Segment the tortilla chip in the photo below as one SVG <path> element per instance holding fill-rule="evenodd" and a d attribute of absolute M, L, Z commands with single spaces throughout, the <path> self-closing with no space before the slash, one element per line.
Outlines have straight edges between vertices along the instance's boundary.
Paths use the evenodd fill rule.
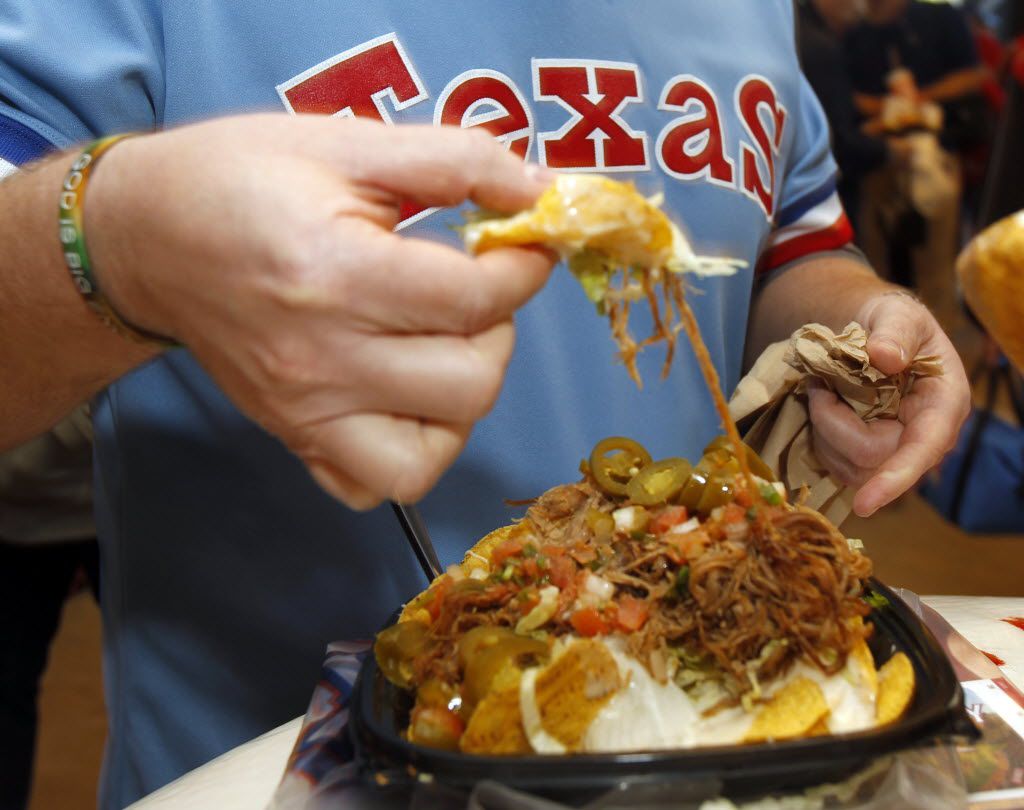
<path fill-rule="evenodd" d="M 903 652 L 897 652 L 878 671 L 878 692 L 876 708 L 876 716 L 879 726 L 893 722 L 901 717 L 909 706 L 914 694 L 915 682 L 915 672 L 909 659 Z"/>
<path fill-rule="evenodd" d="M 602 642 L 590 640 L 575 642 L 557 659 L 538 675 L 535 687 L 535 698 L 544 730 L 571 751 L 579 750 L 584 736 L 592 721 L 623 683 L 616 661 Z"/>
<path fill-rule="evenodd" d="M 480 568 L 489 570 L 491 554 L 496 546 L 503 541 L 520 533 L 529 533 L 529 527 L 522 523 L 516 523 L 492 531 L 476 543 L 465 555 L 459 566 L 467 576 L 475 569 Z M 432 597 L 432 593 L 448 574 L 443 574 L 433 581 L 427 589 L 416 596 L 405 605 L 398 621 L 401 622 L 416 619 L 430 623 L 430 617 L 425 608 Z"/>
<path fill-rule="evenodd" d="M 477 706 L 460 740 L 460 749 L 466 753 L 493 755 L 508 755 L 531 753 L 532 748 L 523 728 L 519 694 L 522 671 L 510 666 L 496 677 L 494 686 Z"/>
<path fill-rule="evenodd" d="M 829 710 L 824 694 L 818 684 L 806 677 L 797 677 L 776 692 L 756 715 L 744 739 L 747 743 L 789 739 L 808 735 L 815 726 L 827 717 Z"/>
<path fill-rule="evenodd" d="M 806 736 L 811 737 L 828 735 L 830 732 L 826 716 L 816 722 L 815 725 L 808 730 Z"/>
<path fill-rule="evenodd" d="M 861 640 L 849 651 L 848 665 L 858 673 L 862 683 L 871 695 L 873 700 L 877 700 L 878 694 L 878 675 L 872 654 L 865 641 Z"/>

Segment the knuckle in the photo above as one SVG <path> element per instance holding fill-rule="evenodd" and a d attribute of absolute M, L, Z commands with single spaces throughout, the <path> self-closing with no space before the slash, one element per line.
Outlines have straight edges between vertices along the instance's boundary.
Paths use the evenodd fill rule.
<path fill-rule="evenodd" d="M 454 413 L 450 415 L 455 421 L 462 422 L 475 421 L 486 415 L 494 405 L 500 393 L 503 382 L 503 364 L 485 356 L 478 351 L 470 349 L 466 351 L 464 359 L 460 361 L 457 376 L 461 381 L 456 388 L 457 392 Z"/>
<path fill-rule="evenodd" d="M 477 333 L 491 325 L 497 318 L 497 304 L 492 296 L 485 295 L 484 285 L 470 283 L 464 286 L 458 305 L 460 316 L 461 331 L 465 334 L 469 335 Z"/>
<path fill-rule="evenodd" d="M 291 394 L 308 386 L 315 377 L 314 355 L 310 350 L 306 341 L 297 336 L 285 334 L 279 334 L 268 337 L 251 352 L 257 376 L 264 390 L 270 394 L 269 400 L 274 402 L 276 393 Z"/>
<path fill-rule="evenodd" d="M 493 136 L 480 127 L 474 127 L 464 131 L 467 137 L 467 142 L 474 151 L 474 156 L 482 163 L 481 167 L 485 167 L 493 162 L 496 150 L 500 152 L 500 146 L 497 150 L 498 145 Z"/>

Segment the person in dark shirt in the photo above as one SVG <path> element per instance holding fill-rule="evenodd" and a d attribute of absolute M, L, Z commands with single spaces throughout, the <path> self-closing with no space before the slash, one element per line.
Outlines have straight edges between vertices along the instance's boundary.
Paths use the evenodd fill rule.
<path fill-rule="evenodd" d="M 849 72 L 854 84 L 856 104 L 862 115 L 869 118 L 880 115 L 888 89 L 889 78 L 893 71 L 903 68 L 911 73 L 916 83 L 920 101 L 940 104 L 946 113 L 942 141 L 947 148 L 958 151 L 979 134 L 971 130 L 975 122 L 964 120 L 973 116 L 972 107 L 979 101 L 983 104 L 980 93 L 989 73 L 979 61 L 967 21 L 959 10 L 949 5 L 910 0 L 867 0 L 867 16 L 865 22 L 851 30 L 845 39 Z"/>
<path fill-rule="evenodd" d="M 961 322 L 953 266 L 957 248 L 962 188 L 959 154 L 987 137 L 988 121 L 981 90 L 988 73 L 979 63 L 967 22 L 961 12 L 952 6 L 911 0 L 866 0 L 866 19 L 847 34 L 844 43 L 848 72 L 853 84 L 856 104 L 868 130 L 906 136 L 911 152 L 903 163 L 891 163 L 870 173 L 863 182 L 858 220 L 861 247 L 880 273 L 914 286 L 948 332 L 957 329 Z M 920 117 L 904 120 L 891 112 L 920 110 Z"/>
<path fill-rule="evenodd" d="M 820 102 L 831 127 L 833 152 L 840 169 L 838 188 L 845 209 L 854 218 L 859 207 L 859 187 L 865 175 L 901 155 L 900 142 L 889 144 L 882 138 L 866 135 L 860 128 L 859 117 L 854 101 L 854 91 L 844 58 L 843 35 L 860 20 L 860 4 L 852 0 L 799 0 L 798 7 L 797 45 L 803 70 Z"/>

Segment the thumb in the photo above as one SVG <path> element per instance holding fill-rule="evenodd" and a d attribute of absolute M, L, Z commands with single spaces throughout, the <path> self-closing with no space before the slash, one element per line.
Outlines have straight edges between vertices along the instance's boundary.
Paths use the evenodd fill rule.
<path fill-rule="evenodd" d="M 886 374 L 894 374 L 904 370 L 919 351 L 924 340 L 928 322 L 925 307 L 908 294 L 886 293 L 870 301 L 865 308 L 866 316 L 860 321 L 869 334 L 866 348 L 872 365 Z"/>

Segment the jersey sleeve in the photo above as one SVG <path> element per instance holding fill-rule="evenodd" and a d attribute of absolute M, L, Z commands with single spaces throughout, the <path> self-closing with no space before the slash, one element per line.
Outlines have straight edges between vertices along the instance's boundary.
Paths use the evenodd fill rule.
<path fill-rule="evenodd" d="M 11 116 L 9 110 L 5 116 L 5 109 L 0 104 L 0 180 L 15 172 L 19 166 L 44 156 L 54 145 L 52 141 L 44 137 L 35 129 Z"/>
<path fill-rule="evenodd" d="M 830 149 L 829 127 L 821 106 L 805 77 L 801 73 L 800 82 L 799 107 L 794 118 L 795 133 L 785 174 L 782 180 L 778 211 L 773 226 L 759 259 L 757 272 L 765 274 L 814 253 L 841 250 L 853 240 L 853 230 L 837 194 L 837 168 Z"/>
<path fill-rule="evenodd" d="M 0 6 L 0 157 L 9 168 L 36 158 L 51 148 L 62 148 L 109 132 L 153 129 L 163 107 L 162 51 L 157 17 L 146 0 L 112 3 L 96 0 L 5 0 Z"/>

